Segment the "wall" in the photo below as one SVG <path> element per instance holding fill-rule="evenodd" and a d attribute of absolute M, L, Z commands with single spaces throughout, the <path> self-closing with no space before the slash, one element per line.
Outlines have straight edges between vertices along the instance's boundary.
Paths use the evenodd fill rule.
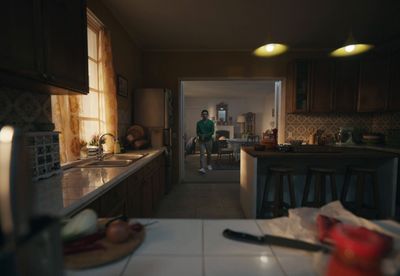
<path fill-rule="evenodd" d="M 324 129 L 326 134 L 333 135 L 338 132 L 339 127 L 353 127 L 364 130 L 366 132 L 377 132 L 385 134 L 388 129 L 400 129 L 400 112 L 396 112 L 394 113 L 362 113 L 340 114 L 287 114 L 286 119 L 286 129 L 285 138 L 286 140 L 295 139 L 299 139 L 307 141 L 309 136 L 318 129 Z"/>
<path fill-rule="evenodd" d="M 141 53 L 139 48 L 130 37 L 122 25 L 118 21 L 110 11 L 100 0 L 88 0 L 87 3 L 88 7 L 111 32 L 113 58 L 115 73 L 124 76 L 128 81 L 128 90 L 129 94 L 128 97 L 118 96 L 118 122 L 119 136 L 124 136 L 128 127 L 131 125 L 132 119 L 132 95 L 134 90 L 140 86 L 141 76 Z"/>
<path fill-rule="evenodd" d="M 253 97 L 233 98 L 196 97 L 185 97 L 184 122 L 184 126 L 186 137 L 191 137 L 196 136 L 196 124 L 199 119 L 200 121 L 200 114 L 201 110 L 206 109 L 209 111 L 209 118 L 216 117 L 216 105 L 222 102 L 228 105 L 228 118 L 232 117 L 234 128 L 235 126 L 235 137 L 240 137 L 240 126 L 235 122 L 238 115 L 249 112 L 256 113 L 256 129 L 255 134 L 260 135 L 268 128 L 271 128 L 270 123 L 273 119 L 271 115 L 271 111 L 274 106 L 274 92 L 271 93 L 266 93 L 266 96 Z"/>
<path fill-rule="evenodd" d="M 28 91 L 6 87 L 0 87 L 0 127 L 6 124 L 14 125 L 28 131 L 46 130 L 50 126 L 52 125 L 51 118 L 52 114 L 51 109 L 51 100 L 50 95 L 34 93 Z"/>
<path fill-rule="evenodd" d="M 373 114 L 367 114 L 353 113 L 351 114 L 287 114 L 286 119 L 286 130 L 285 137 L 286 141 L 292 139 L 300 139 L 306 141 L 308 141 L 309 136 L 317 130 L 321 129 L 325 130 L 324 134 L 328 134 L 333 135 L 339 131 L 339 127 L 357 127 L 365 130 L 366 131 L 372 131 Z"/>
<path fill-rule="evenodd" d="M 142 56 L 143 80 L 143 87 L 168 88 L 172 89 L 173 93 L 174 119 L 174 127 L 173 152 L 174 156 L 178 156 L 178 131 L 179 119 L 177 110 L 179 110 L 178 100 L 179 84 L 179 79 L 200 79 L 227 78 L 245 78 L 249 79 L 254 78 L 285 78 L 288 64 L 295 57 L 303 57 L 304 53 L 291 53 L 268 59 L 256 58 L 249 52 L 200 52 L 182 51 L 178 52 L 158 51 L 144 51 Z M 178 179 L 178 174 L 179 162 L 173 162 L 174 181 Z"/>

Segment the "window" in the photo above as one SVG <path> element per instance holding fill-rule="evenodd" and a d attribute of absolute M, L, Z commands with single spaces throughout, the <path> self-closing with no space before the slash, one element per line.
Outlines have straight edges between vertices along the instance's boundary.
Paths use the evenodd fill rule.
<path fill-rule="evenodd" d="M 104 96 L 104 91 L 100 88 L 99 74 L 100 70 L 99 65 L 100 61 L 99 48 L 99 33 L 102 26 L 97 22 L 91 18 L 89 13 L 88 18 L 88 27 L 87 31 L 88 35 L 88 60 L 89 82 L 89 94 L 80 97 L 81 105 L 80 103 L 81 109 L 79 114 L 80 128 L 80 133 L 81 139 L 88 142 L 94 134 L 99 134 L 105 131 Z"/>

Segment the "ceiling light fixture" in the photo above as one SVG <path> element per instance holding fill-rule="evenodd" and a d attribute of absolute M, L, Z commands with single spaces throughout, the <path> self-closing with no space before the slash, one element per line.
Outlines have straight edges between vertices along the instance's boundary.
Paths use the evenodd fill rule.
<path fill-rule="evenodd" d="M 331 51 L 331 56 L 336 57 L 343 57 L 357 55 L 365 52 L 373 48 L 374 46 L 370 44 L 367 44 L 357 43 L 354 38 L 352 34 L 350 33 L 348 38 L 344 46 L 338 48 L 332 52 Z"/>
<path fill-rule="evenodd" d="M 253 51 L 253 54 L 259 57 L 269 57 L 279 55 L 287 51 L 288 48 L 289 47 L 284 44 L 278 43 L 268 43 L 259 47 Z"/>

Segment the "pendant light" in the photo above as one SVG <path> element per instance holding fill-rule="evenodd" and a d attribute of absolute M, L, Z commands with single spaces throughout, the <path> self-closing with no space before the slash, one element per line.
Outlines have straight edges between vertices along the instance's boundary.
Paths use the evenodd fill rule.
<path fill-rule="evenodd" d="M 331 52 L 331 56 L 336 57 L 343 57 L 357 55 L 365 52 L 373 48 L 373 45 L 369 44 L 358 43 L 354 38 L 351 32 L 350 32 L 349 36 L 345 43 L 342 47 L 338 48 Z"/>
<path fill-rule="evenodd" d="M 284 44 L 280 43 L 268 43 L 259 47 L 253 51 L 253 54 L 259 57 L 268 57 L 280 55 L 288 50 L 288 46 Z"/>
<path fill-rule="evenodd" d="M 276 56 L 282 54 L 288 50 L 288 46 L 282 43 L 275 41 L 271 40 L 267 35 L 267 38 L 266 43 L 259 47 L 254 50 L 253 53 L 255 56 L 262 57 L 269 57 Z M 272 24 L 268 24 L 268 21 L 263 23 L 267 23 L 263 25 L 272 26 Z M 267 15 L 266 18 L 270 20 L 271 17 Z M 269 9 L 266 11 L 269 12 Z M 262 25 L 261 23 L 260 26 Z"/>

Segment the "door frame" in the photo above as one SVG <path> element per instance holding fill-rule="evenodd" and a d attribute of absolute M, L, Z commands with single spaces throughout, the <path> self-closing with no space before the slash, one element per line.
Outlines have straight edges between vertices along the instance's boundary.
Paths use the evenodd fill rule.
<path fill-rule="evenodd" d="M 178 161 L 179 165 L 178 176 L 179 183 L 182 183 L 184 179 L 184 154 L 185 146 L 183 142 L 184 136 L 184 120 L 183 116 L 184 112 L 184 99 L 183 82 L 188 81 L 271 81 L 280 82 L 280 86 L 275 84 L 275 92 L 277 96 L 277 89 L 279 89 L 279 97 L 275 97 L 276 104 L 278 105 L 278 113 L 275 109 L 275 117 L 278 121 L 278 143 L 284 143 L 285 139 L 286 115 L 286 82 L 287 82 L 285 77 L 257 77 L 239 78 L 219 77 L 217 78 L 178 78 L 178 88 L 179 86 L 178 97 L 179 122 L 178 135 L 179 139 L 178 143 L 179 151 L 179 156 Z"/>

